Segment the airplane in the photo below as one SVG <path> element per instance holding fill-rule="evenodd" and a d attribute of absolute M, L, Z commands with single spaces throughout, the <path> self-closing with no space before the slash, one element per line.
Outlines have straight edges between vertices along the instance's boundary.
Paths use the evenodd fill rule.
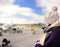
<path fill-rule="evenodd" d="M 22 32 L 22 29 L 16 26 L 14 26 L 11 24 L 3 24 L 0 28 L 1 31 L 6 32 L 10 30 L 11 31 L 16 31 L 14 32 L 18 31 L 16 32 Z"/>
<path fill-rule="evenodd" d="M 3 26 L 1 27 L 4 32 L 9 31 L 7 30 L 11 29 L 12 25 L 10 24 L 3 24 L 5 25 L 1 25 Z"/>

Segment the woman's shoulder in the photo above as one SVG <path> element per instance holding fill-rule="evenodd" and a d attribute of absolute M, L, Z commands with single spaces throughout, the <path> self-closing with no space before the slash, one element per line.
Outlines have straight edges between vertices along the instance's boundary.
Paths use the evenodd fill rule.
<path fill-rule="evenodd" d="M 53 30 L 51 34 L 51 36 L 59 37 L 60 35 L 60 29 L 55 29 L 57 30 Z"/>

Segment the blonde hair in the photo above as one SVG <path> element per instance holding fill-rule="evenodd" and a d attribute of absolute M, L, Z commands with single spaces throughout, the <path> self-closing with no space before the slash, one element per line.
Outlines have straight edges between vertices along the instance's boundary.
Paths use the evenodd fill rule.
<path fill-rule="evenodd" d="M 52 9 L 53 10 L 57 11 L 58 9 L 58 7 L 57 6 L 53 6 Z"/>

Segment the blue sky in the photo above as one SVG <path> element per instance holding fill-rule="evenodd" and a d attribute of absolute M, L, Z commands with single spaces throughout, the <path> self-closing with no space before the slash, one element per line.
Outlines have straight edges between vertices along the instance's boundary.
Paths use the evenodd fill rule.
<path fill-rule="evenodd" d="M 44 12 L 42 7 L 38 7 L 36 6 L 36 2 L 33 0 L 15 0 L 14 4 L 17 5 L 19 5 L 21 7 L 28 7 L 33 9 L 35 13 L 42 15 L 44 15 L 46 13 Z"/>
<path fill-rule="evenodd" d="M 59 11 L 60 13 L 60 0 L 0 0 L 0 23 L 9 23 L 13 22 L 13 24 L 29 24 L 40 23 L 44 23 L 44 17 L 47 12 L 50 11 L 52 6 L 56 6 L 55 5 L 59 7 L 58 13 Z"/>
<path fill-rule="evenodd" d="M 48 10 L 49 12 L 51 10 L 51 6 L 55 5 L 59 7 L 59 10 L 60 8 L 60 0 L 0 0 L 0 23 L 9 23 L 13 22 L 13 24 L 29 24 L 40 23 L 44 23 L 44 17 Z M 59 11 L 57 12 L 60 12 L 60 10 Z"/>
<path fill-rule="evenodd" d="M 0 23 L 9 23 L 13 22 L 13 24 L 30 24 L 39 23 L 43 21 L 43 19 L 42 19 L 44 14 L 46 13 L 44 12 L 42 7 L 38 7 L 36 6 L 36 2 L 33 0 L 7 0 L 3 1 L 5 0 L 0 0 L 0 15 L 1 15 L 0 19 Z"/>

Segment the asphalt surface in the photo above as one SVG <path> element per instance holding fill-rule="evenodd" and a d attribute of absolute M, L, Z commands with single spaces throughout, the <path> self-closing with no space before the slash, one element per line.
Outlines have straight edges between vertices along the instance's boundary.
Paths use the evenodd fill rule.
<path fill-rule="evenodd" d="M 43 30 L 41 29 L 35 29 L 35 34 L 31 34 L 34 32 L 29 29 L 23 29 L 22 31 L 24 32 L 20 33 L 13 33 L 13 31 L 8 31 L 7 33 L 3 33 L 2 37 L 1 35 L 0 38 L 0 46 L 4 37 L 5 38 L 6 38 L 11 41 L 11 43 L 12 47 L 34 47 L 36 40 L 40 39 L 43 34 Z"/>

